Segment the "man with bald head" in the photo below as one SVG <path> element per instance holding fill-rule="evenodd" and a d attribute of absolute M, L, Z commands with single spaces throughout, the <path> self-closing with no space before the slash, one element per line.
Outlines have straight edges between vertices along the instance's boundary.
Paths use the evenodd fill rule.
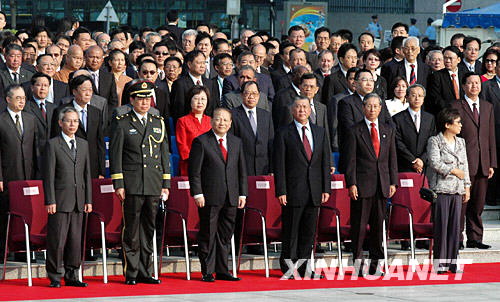
<path fill-rule="evenodd" d="M 96 94 L 107 99 L 108 109 L 108 117 L 111 116 L 112 111 L 118 104 L 118 99 L 116 85 L 114 77 L 112 73 L 108 72 L 101 68 L 104 62 L 104 53 L 101 47 L 96 45 L 88 48 L 85 52 L 85 61 L 86 69 L 90 72 L 93 83 L 94 94 Z"/>
<path fill-rule="evenodd" d="M 264 47 L 261 43 L 256 45 L 252 47 L 252 52 L 255 58 L 255 69 L 257 73 L 261 73 L 263 74 L 270 75 L 270 73 L 267 67 L 263 66 L 263 64 L 266 58 L 267 54 L 265 46 Z"/>
<path fill-rule="evenodd" d="M 83 51 L 81 47 L 77 45 L 71 45 L 68 49 L 65 61 L 65 65 L 54 75 L 54 79 L 68 84 L 69 78 L 69 74 L 79 69 L 83 66 Z"/>

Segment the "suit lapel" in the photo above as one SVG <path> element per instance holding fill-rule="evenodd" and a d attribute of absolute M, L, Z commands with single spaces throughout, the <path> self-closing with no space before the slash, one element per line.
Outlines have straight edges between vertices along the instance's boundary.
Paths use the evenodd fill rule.
<path fill-rule="evenodd" d="M 224 162 L 224 160 L 221 149 L 220 148 L 219 143 L 217 140 L 217 138 L 213 132 L 214 131 L 210 131 L 210 135 L 209 142 L 215 150 L 218 155 L 219 155 L 220 159 Z M 229 150 L 227 150 L 228 152 L 229 155 Z M 228 145 L 229 145 L 228 141 L 227 144 Z"/>
<path fill-rule="evenodd" d="M 62 150 L 67 154 L 71 161 L 72 159 L 73 163 L 75 160 L 74 160 L 69 147 L 64 139 L 61 133 L 61 135 L 58 136 L 59 140 L 59 143 Z M 76 136 L 75 138 L 75 143 L 76 141 Z M 77 151 L 77 155 L 78 157 L 78 153 Z M 78 147 L 79 146 L 75 147 L 78 148 Z"/>
<path fill-rule="evenodd" d="M 476 126 L 479 126 L 476 122 L 473 116 L 473 114 L 466 100 L 461 100 L 462 106 L 464 111 L 468 114 L 470 118 Z"/>
<path fill-rule="evenodd" d="M 17 138 L 21 140 L 22 140 L 22 138 L 17 129 L 14 122 L 9 113 L 7 109 L 6 108 L 4 115 L 4 119 L 6 120 L 7 124 L 9 124 L 16 135 Z"/>
<path fill-rule="evenodd" d="M 313 125 L 311 125 L 311 129 L 313 140 L 313 150 L 311 158 L 311 162 L 319 155 L 316 155 L 322 152 L 315 152 L 320 149 L 321 149 L 321 146 L 319 146 L 320 138 L 319 140 L 319 135 L 317 129 L 318 128 Z M 304 151 L 305 153 L 305 150 Z"/>
<path fill-rule="evenodd" d="M 44 126 L 47 126 L 47 121 L 43 118 L 41 110 L 38 106 L 36 102 L 37 101 L 31 100 L 29 105 L 31 109 L 31 113 L 32 113 L 41 121 Z M 48 114 L 47 115 L 47 120 L 50 120 Z M 47 112 L 47 106 L 46 107 L 46 114 Z M 46 104 L 47 105 L 47 102 Z"/>
<path fill-rule="evenodd" d="M 387 147 L 388 142 L 388 138 L 387 140 L 388 135 L 388 131 L 384 124 L 380 123 L 379 122 L 379 127 L 380 147 L 379 158 L 381 158 L 383 154 L 381 153 L 388 151 L 388 145 Z"/>
<path fill-rule="evenodd" d="M 143 136 L 144 136 L 145 128 L 140 120 L 139 120 L 133 110 L 130 114 L 131 116 L 130 124 Z"/>
<path fill-rule="evenodd" d="M 355 97 L 354 103 L 354 107 L 358 110 L 360 114 L 364 117 L 364 115 L 362 107 L 362 102 L 359 96 L 360 95 L 355 94 L 354 99 Z"/>
<path fill-rule="evenodd" d="M 418 133 L 414 122 L 411 115 L 410 114 L 408 110 L 405 110 L 405 120 L 408 125 L 417 135 L 418 137 Z M 420 130 L 422 130 L 422 114 L 420 114 L 421 118 L 420 116 L 421 122 L 419 131 Z"/>
<path fill-rule="evenodd" d="M 494 82 L 492 84 L 494 85 L 490 85 L 493 87 L 491 87 L 493 92 L 498 100 L 500 100 L 500 88 L 497 83 L 496 79 L 494 77 Z"/>
<path fill-rule="evenodd" d="M 376 157 L 373 145 L 369 131 L 366 125 L 363 120 L 363 125 L 361 126 L 359 130 L 362 138 L 373 157 L 376 158 Z M 380 126 L 380 122 L 379 125 Z M 380 127 L 379 128 L 380 131 Z"/>
<path fill-rule="evenodd" d="M 293 120 L 289 127 L 289 131 L 293 132 L 292 133 L 292 136 L 294 136 L 298 144 L 302 154 L 303 154 L 305 160 L 307 161 L 307 155 L 304 148 L 303 143 L 298 132 L 294 121 Z"/>
<path fill-rule="evenodd" d="M 248 129 L 249 131 L 247 132 L 251 133 L 251 135 L 255 137 L 248 117 L 245 111 L 245 109 L 242 105 L 240 106 L 239 106 L 237 111 L 236 111 L 239 117 L 242 121 L 244 125 L 244 129 Z M 260 123 L 257 123 L 257 127 L 259 127 Z M 258 132 L 258 129 L 257 130 Z"/>

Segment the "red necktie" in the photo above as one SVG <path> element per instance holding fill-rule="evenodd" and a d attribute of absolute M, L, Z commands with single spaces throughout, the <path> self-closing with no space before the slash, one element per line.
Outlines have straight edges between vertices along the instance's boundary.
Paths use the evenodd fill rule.
<path fill-rule="evenodd" d="M 196 85 L 201 86 L 202 86 L 202 84 L 200 80 L 197 80 Z"/>
<path fill-rule="evenodd" d="M 45 107 L 45 103 L 43 102 L 44 101 L 40 102 L 40 107 L 43 119 L 46 120 L 47 120 Z"/>
<path fill-rule="evenodd" d="M 224 160 L 225 161 L 227 161 L 227 151 L 223 144 L 223 140 L 224 141 L 221 137 L 219 140 L 219 146 L 221 150 Z"/>
<path fill-rule="evenodd" d="M 303 126 L 302 129 L 302 134 L 303 134 L 302 138 L 303 144 L 308 160 L 310 161 L 312 156 L 312 151 L 310 143 L 306 135 L 307 126 Z"/>
<path fill-rule="evenodd" d="M 330 74 L 325 73 L 323 76 L 324 76 L 324 78 L 328 77 Z"/>
<path fill-rule="evenodd" d="M 376 127 L 375 128 L 375 123 L 371 123 L 371 138 L 375 153 L 375 154 L 377 158 L 379 157 L 380 147 L 380 142 L 378 137 L 378 133 Z"/>
<path fill-rule="evenodd" d="M 455 96 L 456 100 L 459 100 L 460 98 L 459 90 L 458 85 L 455 79 L 456 78 L 456 74 L 453 73 L 451 74 L 452 80 L 454 91 Z"/>
<path fill-rule="evenodd" d="M 411 69 L 410 76 L 410 85 L 412 85 L 416 83 L 415 66 L 414 64 L 410 64 Z"/>
<path fill-rule="evenodd" d="M 153 96 L 151 96 L 151 99 L 150 106 L 154 108 L 156 107 L 155 101 Z"/>
<path fill-rule="evenodd" d="M 478 123 L 479 125 L 479 115 L 477 107 L 477 103 L 474 102 L 473 105 L 473 117 L 477 125 Z"/>

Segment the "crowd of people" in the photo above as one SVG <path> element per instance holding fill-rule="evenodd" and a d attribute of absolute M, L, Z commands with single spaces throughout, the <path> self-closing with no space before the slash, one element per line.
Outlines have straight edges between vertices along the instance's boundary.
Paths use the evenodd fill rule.
<path fill-rule="evenodd" d="M 239 39 L 231 40 L 214 26 L 201 23 L 192 29 L 179 29 L 177 11 L 169 11 L 165 26 L 135 30 L 123 25 L 109 32 L 90 31 L 71 18 L 62 19 L 57 33 L 38 23 L 32 29 L 11 31 L 0 28 L 0 161 L 0 191 L 1 197 L 0 248 L 4 249 L 9 206 L 8 183 L 16 180 L 43 179 L 48 216 L 47 271 L 51 287 L 60 287 L 62 277 L 66 286 L 88 286 L 76 278 L 81 262 L 82 213 L 92 211 L 91 179 L 106 177 L 105 136 L 110 137 L 109 166 L 115 192 L 124 205 L 123 256 L 125 284 L 161 283 L 152 277 L 151 259 L 153 234 L 160 201 L 168 201 L 170 184 L 170 153 L 178 152 L 180 162 L 174 174 L 189 177 L 191 193 L 199 209 L 200 225 L 198 250 L 204 282 L 240 280 L 228 272 L 227 258 L 232 234 L 238 235 L 248 194 L 247 175 L 274 175 L 277 198 L 282 206 L 282 247 L 280 265 L 285 274 L 290 264 L 311 257 L 319 208 L 330 197 L 330 174 L 343 173 L 351 200 L 352 251 L 354 260 L 363 259 L 363 244 L 367 239 L 370 263 L 359 268 L 359 275 L 378 273 L 382 257 L 382 223 L 386 215 L 386 204 L 398 188 L 398 172 L 425 173 L 429 178 L 429 185 L 438 195 L 434 208 L 434 259 L 452 259 L 452 263 L 438 261 L 434 269 L 439 273 L 460 271 L 454 262 L 464 245 L 464 229 L 468 248 L 486 249 L 490 246 L 482 242 L 483 230 L 481 215 L 486 201 L 496 203 L 497 145 L 500 141 L 500 43 L 486 46 L 478 38 L 459 34 L 437 46 L 434 39 L 424 47 L 419 38 L 411 35 L 408 24 L 394 23 L 389 47 L 374 47 L 383 33 L 375 15 L 371 24 L 354 42 L 351 30 L 320 27 L 314 33 L 315 43 L 305 50 L 305 28 L 295 24 L 279 39 L 264 31 L 242 30 Z M 300 275 L 320 278 L 305 263 L 296 268 Z M 331 160 L 333 151 L 339 153 L 338 163 Z M 487 48 L 480 61 L 481 48 Z"/>

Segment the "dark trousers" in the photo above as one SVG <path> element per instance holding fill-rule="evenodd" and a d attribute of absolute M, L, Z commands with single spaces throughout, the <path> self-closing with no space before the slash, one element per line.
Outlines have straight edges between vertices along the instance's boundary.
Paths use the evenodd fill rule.
<path fill-rule="evenodd" d="M 46 268 L 48 277 L 52 281 L 59 281 L 64 276 L 65 281 L 74 281 L 78 280 L 77 270 L 80 267 L 82 258 L 82 229 L 83 213 L 74 211 L 72 212 L 57 212 L 48 216 L 47 233 L 47 249 Z"/>
<path fill-rule="evenodd" d="M 282 206 L 282 249 L 280 257 L 280 267 L 282 272 L 285 273 L 290 269 L 285 260 L 290 259 L 294 264 L 300 259 L 308 260 L 311 257 L 317 225 L 319 207 L 313 206 L 311 201 L 307 206 L 298 207 Z M 307 262 L 303 262 L 297 269 L 299 274 L 304 275 L 307 269 Z"/>
<path fill-rule="evenodd" d="M 460 216 L 462 205 L 462 195 L 454 194 L 438 194 L 438 197 L 434 205 L 434 219 L 433 223 L 434 241 L 434 246 L 433 250 L 434 256 L 434 266 L 436 271 L 439 267 L 448 267 L 452 261 L 457 259 L 459 248 L 459 243 L 460 235 L 459 231 L 460 227 Z M 447 262 L 446 259 L 452 260 Z"/>
<path fill-rule="evenodd" d="M 483 236 L 483 225 L 481 216 L 485 205 L 488 184 L 488 180 L 487 176 L 478 175 L 474 176 L 471 176 L 471 193 L 470 200 L 461 208 L 460 229 L 460 240 L 463 241 L 463 231 L 466 229 L 467 240 L 473 240 L 482 242 Z"/>
<path fill-rule="evenodd" d="M 8 197 L 9 196 L 4 193 L 0 193 L 0 254 L 3 258 L 4 254 L 5 245 L 6 237 L 7 225 L 8 215 L 7 214 L 9 210 L 9 202 Z M 4 181 L 4 190 L 6 186 Z"/>
<path fill-rule="evenodd" d="M 353 259 L 363 261 L 363 245 L 366 235 L 367 225 L 370 225 L 369 248 L 370 270 L 376 270 L 379 259 L 384 259 L 383 246 L 383 221 L 385 217 L 387 199 L 382 196 L 378 191 L 375 196 L 367 198 L 358 198 L 358 200 L 351 200 L 350 208 L 351 212 L 351 236 L 353 248 Z"/>
<path fill-rule="evenodd" d="M 148 196 L 127 194 L 123 204 L 123 212 L 124 226 L 122 238 L 124 273 L 126 279 L 149 278 L 152 274 L 153 237 L 155 228 L 155 221 L 158 208 L 159 196 Z"/>
<path fill-rule="evenodd" d="M 202 274 L 213 274 L 214 272 L 218 274 L 229 274 L 228 259 L 231 239 L 234 232 L 237 207 L 229 205 L 227 200 L 225 205 L 215 206 L 206 205 L 198 210 L 200 221 L 200 229 L 198 233 L 198 254 L 200 261 Z"/>

